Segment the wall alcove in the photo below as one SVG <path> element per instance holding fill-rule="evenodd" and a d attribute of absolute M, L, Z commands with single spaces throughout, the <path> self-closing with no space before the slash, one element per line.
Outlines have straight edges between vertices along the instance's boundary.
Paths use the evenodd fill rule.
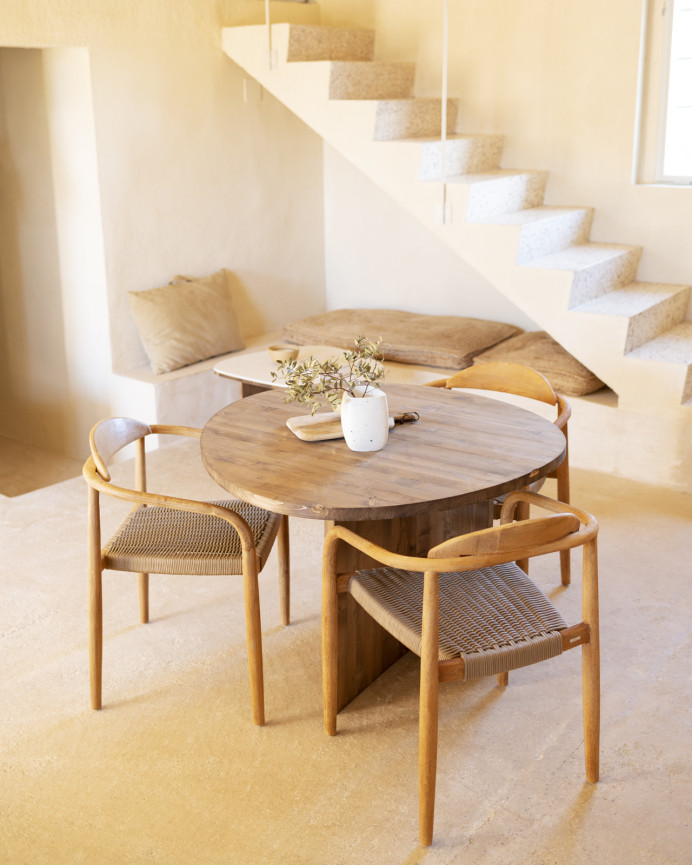
<path fill-rule="evenodd" d="M 0 48 L 0 433 L 2 437 L 76 457 L 83 457 L 89 426 L 108 404 L 107 385 L 110 367 L 105 270 L 88 51 L 83 48 Z"/>

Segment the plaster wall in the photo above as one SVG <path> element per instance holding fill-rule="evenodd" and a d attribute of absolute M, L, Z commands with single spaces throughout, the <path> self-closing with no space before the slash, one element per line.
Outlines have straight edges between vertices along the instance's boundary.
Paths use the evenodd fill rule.
<path fill-rule="evenodd" d="M 505 321 L 529 330 L 537 329 L 535 323 L 453 252 L 443 241 L 423 228 L 417 220 L 394 202 L 368 178 L 329 146 L 325 144 L 324 161 L 326 273 L 327 279 L 327 307 L 333 309 L 341 306 L 364 307 L 392 307 L 431 314 L 449 314 Z"/>
<path fill-rule="evenodd" d="M 53 429 L 58 439 L 62 437 L 67 372 L 63 338 L 55 322 L 62 322 L 62 300 L 58 287 L 59 262 L 55 210 L 42 55 L 40 51 L 15 49 L 0 51 L 0 172 L 2 191 L 0 198 L 0 325 L 2 329 L 0 352 L 2 371 L 0 378 L 0 418 L 4 435 L 19 438 L 23 422 L 31 429 Z"/>
<path fill-rule="evenodd" d="M 286 319 L 325 308 L 321 142 L 281 105 L 265 96 L 245 103 L 242 72 L 220 51 L 220 28 L 262 13 L 261 4 L 247 0 L 195 4 L 182 0 L 31 0 L 4 0 L 0 31 L 3 61 L 0 157 L 2 167 L 0 265 L 2 308 L 2 372 L 20 370 L 16 392 L 28 398 L 14 405 L 12 425 L 0 429 L 3 434 L 72 451 L 77 441 L 82 454 L 88 429 L 111 401 L 112 375 L 147 363 L 127 302 L 127 292 L 163 285 L 179 273 L 203 275 L 226 266 L 238 276 L 236 306 L 246 336 L 275 329 Z M 48 52 L 81 50 L 80 93 L 89 92 L 90 105 L 82 105 L 79 123 L 92 128 L 92 147 L 82 164 L 86 169 L 67 178 L 56 169 L 55 157 L 62 151 L 66 69 Z M 86 210 L 71 211 L 72 195 L 99 206 L 82 237 L 83 266 L 77 269 L 74 227 Z M 81 406 L 68 436 L 53 416 L 55 408 Z M 75 311 L 80 300 L 95 313 L 86 324 Z M 67 334 L 56 326 L 66 315 L 73 325 Z M 92 356 L 92 340 L 106 348 Z M 92 357 L 94 369 L 82 373 Z"/>

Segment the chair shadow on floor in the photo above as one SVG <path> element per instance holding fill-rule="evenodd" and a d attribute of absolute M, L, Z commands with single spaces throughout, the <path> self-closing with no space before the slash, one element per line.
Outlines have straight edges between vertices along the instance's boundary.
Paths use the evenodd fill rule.
<path fill-rule="evenodd" d="M 555 850 L 559 848 L 561 862 L 577 862 L 583 857 L 583 839 L 582 835 L 589 812 L 595 803 L 593 798 L 598 794 L 599 786 L 585 781 L 578 793 L 574 796 L 571 806 L 566 808 L 555 825 L 542 851 L 535 851 L 537 859 L 540 852 L 553 855 Z"/>
<path fill-rule="evenodd" d="M 379 706 L 386 704 L 389 710 L 398 710 L 398 715 L 389 715 L 382 724 L 392 731 L 403 731 L 410 729 L 412 736 L 417 736 L 419 712 L 419 658 L 409 651 L 382 674 L 341 711 L 339 717 L 343 719 L 345 725 L 340 729 L 339 737 L 363 736 L 379 734 L 379 727 L 361 726 L 361 716 L 365 719 Z M 441 702 L 441 716 L 452 713 L 463 723 L 459 731 L 462 736 L 472 723 L 502 697 L 505 689 L 497 684 L 495 677 L 486 681 L 481 679 L 471 682 L 459 682 L 449 686 Z M 412 747 L 417 748 L 415 742 Z"/>

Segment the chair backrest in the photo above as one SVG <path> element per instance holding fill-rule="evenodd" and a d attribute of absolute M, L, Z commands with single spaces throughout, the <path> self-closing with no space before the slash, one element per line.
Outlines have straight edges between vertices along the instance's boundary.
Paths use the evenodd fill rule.
<path fill-rule="evenodd" d="M 530 367 L 520 364 L 508 362 L 490 362 L 470 366 L 456 373 L 445 381 L 444 387 L 449 388 L 475 388 L 516 394 L 538 400 L 551 405 L 557 405 L 557 397 L 550 383 L 541 373 Z"/>
<path fill-rule="evenodd" d="M 489 528 L 449 539 L 430 550 L 428 555 L 431 559 L 453 556 L 474 556 L 498 553 L 515 556 L 528 550 L 557 542 L 578 531 L 581 524 L 576 514 L 564 512 Z"/>
<path fill-rule="evenodd" d="M 463 388 L 501 392 L 531 399 L 556 407 L 557 416 L 554 422 L 559 428 L 564 430 L 571 413 L 569 403 L 555 392 L 549 381 L 535 369 L 522 364 L 507 362 L 489 362 L 471 366 L 456 373 L 448 379 L 441 379 L 427 383 L 428 386 L 443 387 L 447 389 Z"/>
<path fill-rule="evenodd" d="M 145 423 L 128 418 L 117 417 L 103 420 L 97 423 L 90 432 L 89 440 L 91 453 L 98 474 L 106 481 L 111 480 L 108 464 L 114 455 L 124 447 L 152 433 L 152 429 Z"/>
<path fill-rule="evenodd" d="M 442 572 L 465 571 L 542 555 L 581 546 L 594 539 L 598 531 L 598 524 L 595 518 L 585 511 L 568 504 L 532 492 L 518 491 L 508 495 L 503 506 L 502 524 L 448 539 L 430 550 L 427 557 L 407 555 L 390 551 L 371 542 L 343 526 L 335 526 L 328 532 L 325 549 L 340 538 L 376 561 L 390 567 L 419 572 L 432 571 Z M 515 522 L 510 521 L 516 507 L 523 503 L 551 512 L 546 516 L 539 516 Z"/>

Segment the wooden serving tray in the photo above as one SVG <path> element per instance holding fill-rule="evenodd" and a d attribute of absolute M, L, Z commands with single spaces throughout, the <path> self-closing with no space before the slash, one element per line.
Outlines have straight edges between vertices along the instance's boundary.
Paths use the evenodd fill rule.
<path fill-rule="evenodd" d="M 310 442 L 327 440 L 343 437 L 340 414 L 330 411 L 304 416 L 290 417 L 286 422 L 287 427 L 301 440 Z"/>
<path fill-rule="evenodd" d="M 311 442 L 343 438 L 340 414 L 331 411 L 318 413 L 314 415 L 300 416 L 289 418 L 286 422 L 286 426 L 301 440 Z M 389 429 L 394 427 L 394 419 L 389 417 Z"/>

